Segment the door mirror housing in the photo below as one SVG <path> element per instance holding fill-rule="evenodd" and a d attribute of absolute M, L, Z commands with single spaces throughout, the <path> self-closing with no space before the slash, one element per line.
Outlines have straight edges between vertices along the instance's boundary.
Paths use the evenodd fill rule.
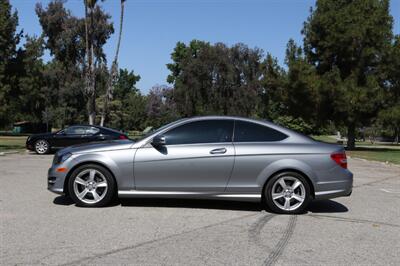
<path fill-rule="evenodd" d="M 152 145 L 157 147 L 166 145 L 166 140 L 165 136 L 155 136 L 152 141 L 152 143 L 151 141 Z"/>

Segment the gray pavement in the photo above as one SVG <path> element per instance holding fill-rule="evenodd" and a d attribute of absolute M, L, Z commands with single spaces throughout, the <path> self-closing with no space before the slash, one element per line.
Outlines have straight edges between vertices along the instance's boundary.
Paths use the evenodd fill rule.
<path fill-rule="evenodd" d="M 0 156 L 0 263 L 4 265 L 27 264 L 62 264 L 66 265 L 85 264 L 99 265 L 103 264 L 168 265 L 288 265 L 302 264 L 323 265 L 398 265 L 400 258 L 400 167 L 353 159 L 349 160 L 350 169 L 355 175 L 355 187 L 351 197 L 313 202 L 307 214 L 294 216 L 276 215 L 263 211 L 260 205 L 251 203 L 216 201 L 182 200 L 125 200 L 120 204 L 105 208 L 92 209 L 75 207 L 67 198 L 46 191 L 46 173 L 53 156 L 39 156 L 31 154 Z"/>

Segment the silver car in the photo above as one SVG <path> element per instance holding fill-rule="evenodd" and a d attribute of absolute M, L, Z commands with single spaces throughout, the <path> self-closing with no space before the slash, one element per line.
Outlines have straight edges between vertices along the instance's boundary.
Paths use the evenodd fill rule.
<path fill-rule="evenodd" d="M 107 205 L 117 197 L 122 198 L 130 197 L 201 198 L 263 202 L 270 211 L 281 213 L 303 213 L 312 199 L 324 199 L 350 195 L 352 191 L 353 174 L 347 169 L 346 155 L 343 147 L 315 141 L 303 135 L 269 122 L 238 117 L 210 116 L 183 119 L 164 126 L 135 142 L 128 140 L 121 140 L 68 147 L 56 153 L 51 167 L 48 172 L 48 189 L 52 192 L 69 195 L 77 205 L 97 207 Z"/>

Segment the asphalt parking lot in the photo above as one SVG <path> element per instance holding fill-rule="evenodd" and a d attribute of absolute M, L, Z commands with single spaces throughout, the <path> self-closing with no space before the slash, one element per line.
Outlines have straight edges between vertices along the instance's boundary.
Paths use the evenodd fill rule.
<path fill-rule="evenodd" d="M 349 159 L 349 168 L 355 175 L 355 186 L 351 197 L 315 202 L 311 205 L 307 214 L 294 216 L 276 215 L 265 212 L 259 204 L 235 202 L 187 200 L 125 200 L 120 204 L 105 208 L 94 209 L 77 207 L 67 198 L 46 191 L 46 174 L 53 156 L 23 155 L 0 156 L 0 253 L 0 263 L 4 265 L 25 264 L 61 264 L 65 265 L 86 264 L 191 265 L 292 265 L 296 264 L 363 265 L 398 265 L 400 256 L 400 167 L 353 159 Z"/>

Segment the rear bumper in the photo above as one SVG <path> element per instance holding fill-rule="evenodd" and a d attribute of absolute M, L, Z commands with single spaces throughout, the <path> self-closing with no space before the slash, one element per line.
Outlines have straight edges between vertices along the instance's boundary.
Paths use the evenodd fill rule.
<path fill-rule="evenodd" d="M 350 196 L 352 192 L 353 182 L 353 174 L 348 170 L 344 170 L 338 175 L 331 179 L 334 180 L 325 180 L 317 183 L 315 190 L 315 199 L 327 199 L 346 196 Z"/>

